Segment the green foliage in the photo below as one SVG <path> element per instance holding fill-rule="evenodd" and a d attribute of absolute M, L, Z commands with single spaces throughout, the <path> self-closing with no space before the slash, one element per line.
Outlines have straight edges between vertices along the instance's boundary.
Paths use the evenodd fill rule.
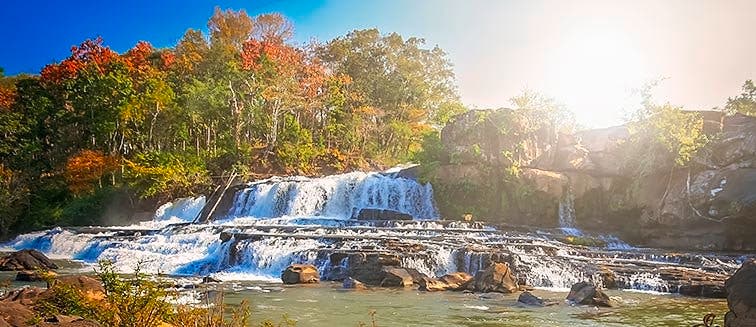
<path fill-rule="evenodd" d="M 756 116 L 756 84 L 751 80 L 746 80 L 742 87 L 742 93 L 736 97 L 729 97 L 725 106 L 725 111 L 731 114 L 738 113 L 751 116 Z"/>
<path fill-rule="evenodd" d="M 6 196 L 0 206 L 0 234 L 5 235 L 13 227 L 18 231 L 60 224 L 83 224 L 94 222 L 103 209 L 108 194 L 97 190 L 110 187 L 144 198 L 165 198 L 198 193 L 232 171 L 249 176 L 292 173 L 311 174 L 331 173 L 405 161 L 419 151 L 424 137 L 463 111 L 454 84 L 454 74 L 446 54 L 439 47 L 428 47 L 422 39 L 382 33 L 375 29 L 354 31 L 325 43 L 302 46 L 288 43 L 294 30 L 291 22 L 278 13 L 251 17 L 244 12 L 217 8 L 208 22 L 208 33 L 190 29 L 174 47 L 158 49 L 143 41 L 120 55 L 106 46 L 102 39 L 87 40 L 72 48 L 70 57 L 44 67 L 38 76 L 0 77 L 0 165 L 11 172 L 0 187 Z M 80 160 L 85 149 L 108 161 L 106 165 L 95 166 L 98 160 Z"/>
<path fill-rule="evenodd" d="M 201 157 L 189 154 L 161 152 L 149 152 L 136 155 L 133 161 L 128 161 L 128 168 L 125 173 L 125 178 L 131 188 L 142 197 L 160 196 L 166 198 L 171 198 L 183 195 L 192 194 L 196 190 L 209 185 L 210 181 L 204 162 Z"/>
<path fill-rule="evenodd" d="M 680 107 L 673 106 L 667 103 L 662 105 L 655 104 L 651 98 L 653 84 L 645 87 L 641 92 L 642 100 L 641 107 L 636 113 L 634 118 L 629 124 L 631 136 L 627 163 L 628 168 L 636 172 L 637 176 L 646 176 L 660 168 L 668 167 L 668 162 L 672 162 L 679 167 L 685 166 L 696 152 L 708 143 L 709 139 L 703 132 L 703 119 L 698 113 L 685 111 Z"/>

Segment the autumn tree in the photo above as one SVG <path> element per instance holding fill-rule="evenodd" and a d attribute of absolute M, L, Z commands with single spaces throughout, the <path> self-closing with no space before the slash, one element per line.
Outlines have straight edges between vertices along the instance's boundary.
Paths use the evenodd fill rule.
<path fill-rule="evenodd" d="M 69 190 L 75 194 L 83 194 L 91 192 L 97 187 L 103 187 L 103 179 L 106 175 L 115 171 L 118 166 L 117 159 L 106 155 L 99 151 L 87 150 L 82 150 L 67 160 L 64 176 L 67 182 Z"/>
<path fill-rule="evenodd" d="M 425 48 L 425 40 L 418 38 L 405 38 L 395 33 L 382 36 L 377 29 L 353 31 L 345 36 L 334 39 L 319 49 L 321 58 L 334 73 L 348 75 L 352 80 L 351 87 L 360 95 L 351 106 L 355 114 L 360 115 L 364 123 L 356 127 L 361 135 L 377 135 L 379 140 L 372 152 L 383 152 L 391 158 L 401 158 L 419 146 L 423 133 L 430 128 L 435 114 L 444 103 L 457 101 L 453 70 L 445 53 L 439 47 Z M 364 138 L 363 145 L 367 146 L 369 142 Z"/>

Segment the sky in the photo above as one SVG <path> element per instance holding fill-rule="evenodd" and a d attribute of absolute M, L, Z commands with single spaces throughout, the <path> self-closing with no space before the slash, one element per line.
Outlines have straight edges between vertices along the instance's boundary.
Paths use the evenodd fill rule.
<path fill-rule="evenodd" d="M 442 0 L 290 0 L 196 1 L 190 0 L 74 1 L 5 0 L 0 11 L 0 65 L 7 75 L 38 72 L 44 65 L 67 58 L 71 46 L 101 35 L 107 45 L 120 53 L 143 39 L 158 47 L 172 47 L 188 28 L 206 30 L 206 23 L 216 5 L 222 8 L 243 9 L 252 15 L 278 11 L 293 21 L 296 29 L 295 42 L 303 43 L 313 39 L 327 41 L 356 29 L 377 27 L 382 31 L 424 38 L 429 46 L 437 45 L 446 51 L 454 66 L 462 102 L 473 108 L 494 108 L 511 106 L 509 99 L 525 90 L 538 92 L 554 98 L 574 112 L 579 124 L 586 127 L 603 127 L 620 124 L 638 102 L 632 91 L 651 81 L 663 80 L 654 92 L 656 100 L 698 110 L 722 106 L 728 97 L 737 95 L 744 80 L 756 78 L 756 1 L 747 0 L 707 1 L 700 0 L 658 1 L 643 0 L 629 1 L 470 0 L 464 1 Z"/>

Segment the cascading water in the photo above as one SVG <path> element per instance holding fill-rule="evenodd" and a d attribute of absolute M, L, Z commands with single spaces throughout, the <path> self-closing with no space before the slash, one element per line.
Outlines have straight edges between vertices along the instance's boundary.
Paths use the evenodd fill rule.
<path fill-rule="evenodd" d="M 152 221 L 133 226 L 57 229 L 22 235 L 5 245 L 12 249 L 35 248 L 50 255 L 93 263 L 103 259 L 113 260 L 124 273 L 138 266 L 145 272 L 200 276 L 209 275 L 228 280 L 249 279 L 277 280 L 282 270 L 291 263 L 312 263 L 318 267 L 324 279 L 340 279 L 346 277 L 354 260 L 373 255 L 387 256 L 388 260 L 430 276 L 438 276 L 457 271 L 464 271 L 472 274 L 494 262 L 508 262 L 521 279 L 536 287 L 569 288 L 574 282 L 598 279 L 600 267 L 638 267 L 633 270 L 618 270 L 617 281 L 624 287 L 660 291 L 673 290 L 658 271 L 665 267 L 697 268 L 716 273 L 728 272 L 738 266 L 738 258 L 677 254 L 655 256 L 638 249 L 615 251 L 612 246 L 592 248 L 563 244 L 549 233 L 501 231 L 477 222 L 439 221 L 431 187 L 401 176 L 397 171 L 378 173 L 352 173 L 316 178 L 295 177 L 270 179 L 243 185 L 234 191 L 231 206 L 219 209 L 221 219 L 200 224 L 192 223 L 205 205 L 205 197 L 180 199 L 160 207 Z M 412 216 L 414 220 L 354 220 L 362 209 L 381 209 Z M 560 207 L 560 222 L 563 228 L 574 228 L 574 201 L 569 193 Z"/>
<path fill-rule="evenodd" d="M 433 202 L 433 194 L 430 185 L 422 185 L 411 179 L 393 177 L 387 174 L 354 172 L 346 174 L 313 179 L 297 177 L 293 178 L 276 178 L 260 182 L 253 183 L 235 195 L 234 205 L 229 212 L 229 218 L 242 217 L 269 218 L 282 217 L 325 217 L 347 219 L 352 217 L 362 209 L 387 209 L 412 215 L 416 219 L 437 219 L 438 215 Z"/>
<path fill-rule="evenodd" d="M 579 235 L 581 234 L 580 230 L 576 226 L 576 216 L 574 206 L 574 194 L 573 196 L 570 186 L 565 193 L 559 203 L 558 211 L 559 217 L 559 223 L 560 227 L 566 234 L 571 235 Z"/>

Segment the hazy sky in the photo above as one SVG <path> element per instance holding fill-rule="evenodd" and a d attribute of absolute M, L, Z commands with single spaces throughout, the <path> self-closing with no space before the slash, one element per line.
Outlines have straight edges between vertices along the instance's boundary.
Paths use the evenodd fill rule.
<path fill-rule="evenodd" d="M 385 32 L 395 31 L 407 36 L 423 36 L 431 46 L 437 44 L 448 52 L 454 64 L 463 103 L 480 108 L 508 106 L 510 98 L 527 88 L 556 98 L 574 111 L 581 125 L 597 127 L 621 123 L 625 110 L 632 109 L 635 101 L 630 92 L 648 81 L 664 78 L 655 98 L 692 109 L 706 109 L 722 105 L 726 98 L 738 94 L 743 81 L 756 78 L 756 1 L 500 1 L 400 0 L 384 1 L 340 0 L 276 0 L 270 1 L 221 1 L 216 4 L 224 8 L 245 9 L 252 14 L 277 10 L 294 21 L 297 31 L 296 40 L 303 43 L 311 38 L 327 40 L 357 28 L 377 27 Z M 109 4 L 85 0 L 73 2 L 28 0 L 20 1 L 10 0 L 0 13 L 0 29 L 3 41 L 0 63 L 7 73 L 36 72 L 47 63 L 65 58 L 71 45 L 100 34 L 114 50 L 124 51 L 140 40 L 146 40 L 158 47 L 173 46 L 187 28 L 204 28 L 215 4 L 203 1 L 141 0 Z"/>

